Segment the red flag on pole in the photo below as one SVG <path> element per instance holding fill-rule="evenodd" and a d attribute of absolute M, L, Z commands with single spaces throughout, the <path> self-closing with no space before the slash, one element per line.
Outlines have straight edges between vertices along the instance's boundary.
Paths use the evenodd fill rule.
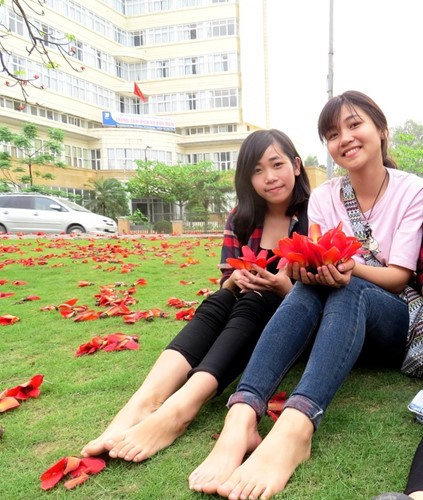
<path fill-rule="evenodd" d="M 147 98 L 144 95 L 139 87 L 135 81 L 134 84 L 134 94 L 140 98 L 143 102 L 147 102 Z"/>

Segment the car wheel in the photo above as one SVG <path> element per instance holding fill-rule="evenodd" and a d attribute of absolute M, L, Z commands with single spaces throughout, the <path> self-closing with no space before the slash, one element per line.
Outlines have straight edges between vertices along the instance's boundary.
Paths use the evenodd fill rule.
<path fill-rule="evenodd" d="M 67 230 L 67 234 L 77 234 L 86 233 L 86 232 L 85 228 L 80 225 L 71 225 Z"/>
<path fill-rule="evenodd" d="M 0 224 L 0 234 L 7 234 L 7 230 L 5 226 L 2 224 Z"/>

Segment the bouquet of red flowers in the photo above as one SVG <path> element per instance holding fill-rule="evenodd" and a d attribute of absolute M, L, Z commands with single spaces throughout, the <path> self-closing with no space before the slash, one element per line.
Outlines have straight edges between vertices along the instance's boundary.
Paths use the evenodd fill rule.
<path fill-rule="evenodd" d="M 317 268 L 321 266 L 330 264 L 337 265 L 348 260 L 359 251 L 362 245 L 354 236 L 347 236 L 342 230 L 342 222 L 340 222 L 337 227 L 329 230 L 322 236 L 319 224 L 311 224 L 309 231 L 309 236 L 304 236 L 297 233 L 293 234 L 292 238 L 287 237 L 278 241 L 278 248 L 273 249 L 274 254 L 281 257 L 278 268 L 282 267 L 287 263 L 297 263 L 311 272 L 316 272 Z"/>

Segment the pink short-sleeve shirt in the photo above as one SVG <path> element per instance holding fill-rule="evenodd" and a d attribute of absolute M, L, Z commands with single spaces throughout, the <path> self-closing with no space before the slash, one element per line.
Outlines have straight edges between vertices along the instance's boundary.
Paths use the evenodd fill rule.
<path fill-rule="evenodd" d="M 377 258 L 386 265 L 396 265 L 415 271 L 422 240 L 423 206 L 423 179 L 415 175 L 399 170 L 388 168 L 389 182 L 385 192 L 375 205 L 369 221 L 373 236 L 378 243 L 380 252 Z M 308 208 L 309 224 L 314 223 L 320 224 L 322 233 L 338 225 L 341 220 L 343 224 L 343 231 L 348 235 L 354 234 L 344 205 L 341 198 L 341 177 L 332 179 L 312 190 Z M 365 263 L 363 257 L 359 255 L 354 257 L 357 262 Z M 368 218 L 371 210 L 363 214 Z"/>

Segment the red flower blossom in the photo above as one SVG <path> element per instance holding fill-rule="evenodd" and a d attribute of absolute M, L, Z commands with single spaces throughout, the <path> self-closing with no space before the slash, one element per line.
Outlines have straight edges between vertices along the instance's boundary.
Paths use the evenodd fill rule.
<path fill-rule="evenodd" d="M 133 286 L 143 286 L 147 285 L 147 282 L 145 278 L 141 278 L 137 279 L 134 283 Z"/>
<path fill-rule="evenodd" d="M 48 490 L 54 487 L 65 475 L 69 474 L 72 479 L 68 480 L 64 485 L 66 489 L 71 489 L 87 480 L 89 476 L 99 473 L 106 466 L 105 461 L 99 458 L 80 458 L 69 456 L 61 459 L 52 466 L 41 475 L 41 488 L 44 490 Z"/>
<path fill-rule="evenodd" d="M 77 350 L 75 356 L 78 357 L 87 354 L 92 354 L 100 350 L 103 350 L 107 352 L 113 351 L 130 350 L 139 350 L 138 336 L 134 335 L 130 336 L 122 333 L 109 334 L 105 337 L 97 336 L 92 338 L 88 343 L 80 345 Z"/>
<path fill-rule="evenodd" d="M 14 303 L 17 304 L 22 304 L 26 302 L 40 300 L 40 297 L 35 295 L 29 295 L 16 302 Z"/>
<path fill-rule="evenodd" d="M 261 250 L 256 257 L 254 253 L 247 245 L 243 245 L 241 250 L 242 252 L 242 257 L 236 258 L 227 258 L 226 261 L 230 266 L 236 269 L 241 269 L 252 270 L 252 263 L 262 268 L 266 268 L 268 264 L 274 261 L 277 257 L 276 255 L 271 257 L 270 259 L 266 259 L 268 254 L 267 250 Z"/>
<path fill-rule="evenodd" d="M 19 317 L 8 314 L 0 316 L 0 325 L 10 325 L 20 321 L 20 318 Z"/>
<path fill-rule="evenodd" d="M 331 264 L 336 265 L 347 260 L 357 253 L 361 247 L 361 243 L 353 236 L 346 236 L 342 229 L 342 221 L 337 227 L 329 230 L 322 236 L 319 224 L 311 224 L 309 237 L 294 232 L 292 238 L 284 238 L 278 241 L 278 248 L 273 249 L 274 254 L 282 258 L 277 267 L 281 267 L 287 263 L 298 263 L 312 272 L 316 271 L 317 267 Z"/>
<path fill-rule="evenodd" d="M 167 304 L 168 305 L 175 308 L 191 307 L 192 306 L 198 304 L 198 301 L 188 301 L 174 297 L 172 297 L 168 299 Z"/>
<path fill-rule="evenodd" d="M 43 381 L 44 376 L 39 374 L 34 376 L 27 382 L 10 389 L 6 389 L 4 392 L 4 396 L 9 397 L 13 397 L 17 399 L 24 400 L 31 398 L 37 398 L 40 394 L 40 387 Z"/>
<path fill-rule="evenodd" d="M 175 314 L 175 318 L 178 320 L 183 320 L 190 321 L 194 315 L 195 314 L 195 310 L 194 307 L 191 307 L 191 308 L 184 310 L 182 310 L 180 311 Z"/>
<path fill-rule="evenodd" d="M 87 321 L 97 320 L 100 316 L 101 313 L 93 310 L 87 310 L 76 315 L 74 319 L 74 322 L 78 322 Z"/>

